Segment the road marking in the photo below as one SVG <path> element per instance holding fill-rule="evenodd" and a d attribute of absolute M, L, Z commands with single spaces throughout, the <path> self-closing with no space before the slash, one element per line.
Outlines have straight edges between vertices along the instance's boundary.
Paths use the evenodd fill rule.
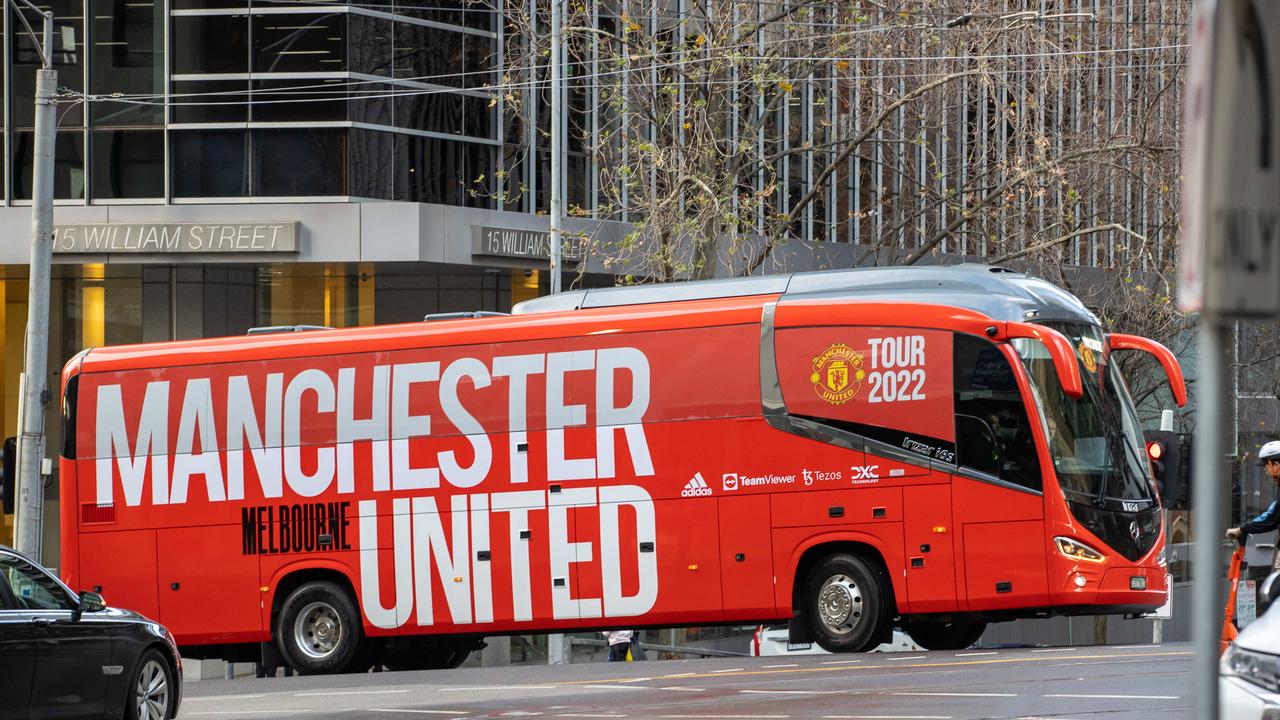
<path fill-rule="evenodd" d="M 793 667 L 799 667 L 799 664 L 779 664 L 775 665 L 770 665 L 760 666 L 764 669 L 784 668 Z"/>
<path fill-rule="evenodd" d="M 1043 648 L 1039 649 L 1031 649 L 1030 652 L 1033 653 L 1047 653 L 1062 652 L 1075 651 L 1077 648 Z"/>
<path fill-rule="evenodd" d="M 1135 699 L 1158 700 L 1174 700 L 1181 699 L 1180 696 L 1154 695 L 1105 694 L 1047 694 L 1043 697 L 1050 698 L 1067 698 L 1090 699 Z"/>
<path fill-rule="evenodd" d="M 242 699 L 252 699 L 266 697 L 266 694 L 237 694 L 235 695 L 222 695 L 184 698 L 184 702 L 215 700 Z"/>
<path fill-rule="evenodd" d="M 212 711 L 201 711 L 189 713 L 183 713 L 184 716 L 194 716 L 198 715 L 209 716 L 234 715 L 249 715 L 274 714 L 299 714 L 312 712 L 312 710 L 302 709 L 296 710 L 234 710 Z"/>
<path fill-rule="evenodd" d="M 567 713 L 558 715 L 555 717 L 584 718 L 622 718 L 627 717 L 627 715 L 621 714 L 588 714 L 584 713 L 580 714 L 575 714 Z"/>
<path fill-rule="evenodd" d="M 441 692 L 468 692 L 484 690 L 530 690 L 555 689 L 559 686 L 553 685 L 478 685 L 473 686 L 442 688 L 437 689 Z M 575 684 L 583 684 L 581 683 L 572 683 Z"/>
<path fill-rule="evenodd" d="M 713 714 L 709 715 L 665 715 L 659 716 L 660 718 L 701 720 L 706 719 L 734 720 L 764 720 L 783 719 L 790 718 L 790 715 L 736 715 Z"/>
<path fill-rule="evenodd" d="M 632 690 L 649 690 L 654 688 L 630 685 L 593 684 L 584 686 L 586 689 L 609 689 Z"/>
<path fill-rule="evenodd" d="M 952 716 L 928 716 L 906 715 L 825 715 L 821 717 L 825 720 L 952 720 Z"/>
<path fill-rule="evenodd" d="M 395 689 L 391 690 L 355 690 L 333 691 L 324 691 L 302 692 L 294 693 L 293 696 L 298 697 L 331 696 L 360 695 L 373 695 L 402 694 L 410 692 L 410 689 Z"/>
<path fill-rule="evenodd" d="M 743 694 L 769 694 L 792 695 L 810 695 L 845 694 L 846 691 L 815 691 L 793 690 L 740 690 L 739 692 Z"/>
<path fill-rule="evenodd" d="M 891 692 L 890 695 L 901 696 L 951 697 L 1018 697 L 1018 694 L 1006 693 L 973 693 L 951 692 Z"/>
<path fill-rule="evenodd" d="M 979 652 L 959 653 L 955 654 L 955 657 L 966 657 L 983 656 L 998 655 L 998 652 L 994 651 L 987 652 Z"/>
<path fill-rule="evenodd" d="M 367 712 L 406 712 L 411 715 L 471 715 L 471 710 L 413 710 L 413 708 L 403 707 L 371 707 L 364 710 Z"/>
<path fill-rule="evenodd" d="M 839 665 L 860 663 L 864 661 L 859 659 L 857 660 L 848 660 L 826 661 L 819 663 L 822 665 Z"/>
<path fill-rule="evenodd" d="M 651 677 L 641 677 L 639 678 L 635 678 L 620 680 L 617 682 L 624 683 L 632 683 L 648 681 L 655 679 Z"/>
<path fill-rule="evenodd" d="M 702 692 L 706 691 L 706 688 L 687 687 L 679 687 L 673 686 L 669 687 L 663 687 L 659 689 L 672 691 L 695 692 Z"/>
<path fill-rule="evenodd" d="M 710 671 L 710 674 L 718 674 L 734 672 L 742 672 L 745 668 L 728 668 L 730 669 L 725 669 Z"/>
<path fill-rule="evenodd" d="M 509 712 L 501 713 L 499 717 L 517 717 L 540 716 L 544 713 L 540 712 L 517 711 L 511 711 Z"/>
<path fill-rule="evenodd" d="M 697 673 L 693 672 L 684 672 L 686 673 L 671 674 L 662 676 L 663 679 L 669 678 L 673 678 L 688 677 L 693 676 Z"/>
<path fill-rule="evenodd" d="M 927 659 L 927 656 L 911 656 L 907 657 L 903 657 L 885 658 L 886 661 L 901 661 L 910 660 Z"/>

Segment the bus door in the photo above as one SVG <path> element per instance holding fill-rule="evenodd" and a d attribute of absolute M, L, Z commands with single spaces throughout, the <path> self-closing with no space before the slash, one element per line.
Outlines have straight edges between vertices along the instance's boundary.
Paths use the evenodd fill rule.
<path fill-rule="evenodd" d="M 950 483 L 904 486 L 904 529 L 909 609 L 913 613 L 947 612 L 959 609 L 958 598 L 962 596 L 956 585 L 955 533 L 952 524 L 951 489 Z"/>
<path fill-rule="evenodd" d="M 770 496 L 766 494 L 722 496 L 717 500 L 718 504 L 721 578 L 726 621 L 741 620 L 754 620 L 773 616 L 775 612 L 770 511 Z"/>
<path fill-rule="evenodd" d="M 955 334 L 954 356 L 956 467 L 951 489 L 959 542 L 963 548 L 963 583 L 970 610 L 996 609 L 1013 606 L 1023 607 L 1048 602 L 1046 551 L 1042 481 L 1036 447 L 1023 398 L 1013 367 L 1000 347 L 979 336 Z"/>
<path fill-rule="evenodd" d="M 249 641 L 258 641 L 262 629 L 261 625 L 258 556 L 243 554 L 243 534 L 241 523 L 232 524 L 163 528 L 156 531 L 157 564 L 160 619 L 183 644 Z"/>

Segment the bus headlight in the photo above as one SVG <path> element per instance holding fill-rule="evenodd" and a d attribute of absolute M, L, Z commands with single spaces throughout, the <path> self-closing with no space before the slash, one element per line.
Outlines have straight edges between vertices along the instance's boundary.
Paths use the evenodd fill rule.
<path fill-rule="evenodd" d="M 1071 559 L 1097 563 L 1104 561 L 1104 557 L 1101 553 L 1086 545 L 1076 540 L 1066 537 L 1059 536 L 1054 538 L 1057 548 L 1061 554 Z"/>

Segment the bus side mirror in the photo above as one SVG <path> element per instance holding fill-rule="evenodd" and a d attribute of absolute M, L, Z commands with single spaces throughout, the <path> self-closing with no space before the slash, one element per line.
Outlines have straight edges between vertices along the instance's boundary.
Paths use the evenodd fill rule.
<path fill-rule="evenodd" d="M 1180 365 L 1175 356 L 1168 348 L 1159 342 L 1138 336 L 1119 334 L 1109 334 L 1107 337 L 1112 351 L 1119 350 L 1139 350 L 1147 353 L 1155 357 L 1162 367 L 1169 382 L 1175 401 L 1179 407 L 1185 406 L 1187 399 L 1187 393 L 1185 381 Z"/>
<path fill-rule="evenodd" d="M 1005 335 L 1009 338 L 1024 338 L 1037 340 L 1043 344 L 1049 352 L 1065 394 L 1074 399 L 1083 397 L 1083 383 L 1080 369 L 1072 343 L 1062 334 L 1046 326 L 1017 322 L 1007 322 Z"/>
<path fill-rule="evenodd" d="M 16 438 L 11 437 L 4 440 L 0 456 L 0 497 L 2 508 L 0 508 L 4 514 L 14 514 L 16 486 Z"/>

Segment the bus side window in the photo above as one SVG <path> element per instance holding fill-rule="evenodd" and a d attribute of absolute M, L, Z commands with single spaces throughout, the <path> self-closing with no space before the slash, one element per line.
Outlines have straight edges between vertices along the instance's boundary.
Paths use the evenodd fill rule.
<path fill-rule="evenodd" d="M 954 349 L 954 364 L 957 464 L 1036 491 L 1042 491 L 1041 475 L 1033 435 L 1013 370 L 1002 352 L 993 343 L 978 337 L 956 333 Z"/>

